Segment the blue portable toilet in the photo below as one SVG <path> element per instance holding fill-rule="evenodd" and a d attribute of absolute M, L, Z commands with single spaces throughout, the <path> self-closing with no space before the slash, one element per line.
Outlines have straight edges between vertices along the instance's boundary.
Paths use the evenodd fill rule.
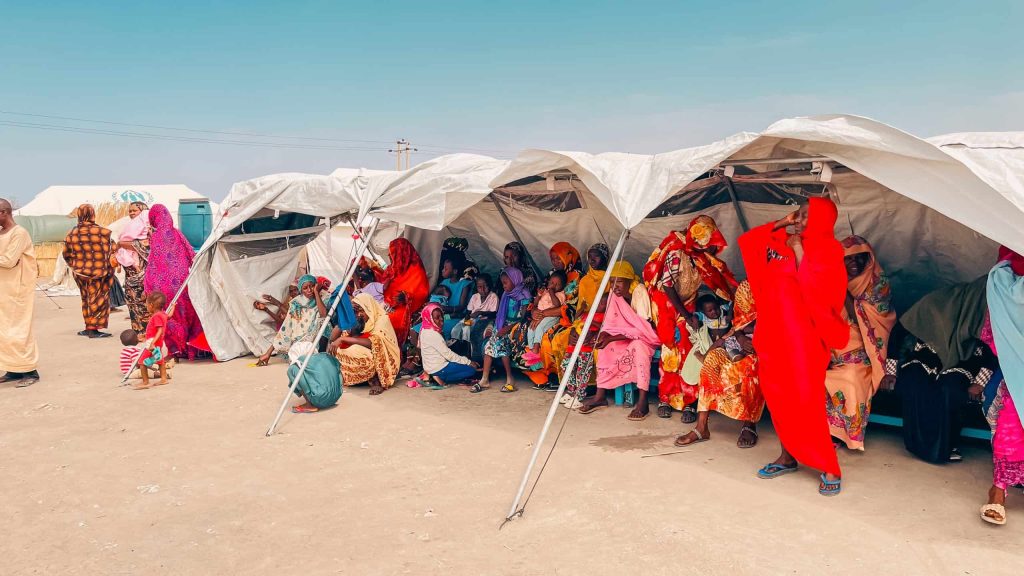
<path fill-rule="evenodd" d="M 210 202 L 207 198 L 179 199 L 178 217 L 179 221 L 179 228 L 194 249 L 198 251 L 212 231 L 212 216 Z"/>

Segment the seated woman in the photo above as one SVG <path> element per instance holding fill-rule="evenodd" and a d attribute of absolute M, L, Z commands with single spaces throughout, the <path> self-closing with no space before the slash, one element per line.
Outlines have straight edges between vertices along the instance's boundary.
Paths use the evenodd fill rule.
<path fill-rule="evenodd" d="M 317 287 L 317 281 L 315 277 L 310 275 L 303 275 L 298 282 L 300 294 L 290 302 L 287 314 L 275 337 L 272 346 L 258 359 L 257 366 L 266 366 L 274 353 L 286 354 L 295 342 L 312 342 L 320 327 L 320 320 L 327 316 L 328 310 Z"/>
<path fill-rule="evenodd" d="M 741 421 L 742 427 L 737 443 L 738 448 L 750 448 L 756 445 L 758 439 L 756 425 L 761 417 L 765 403 L 758 381 L 758 359 L 752 344 L 752 337 L 756 321 L 756 309 L 749 282 L 744 280 L 736 290 L 734 298 L 734 313 L 732 327 L 726 335 L 714 343 L 704 357 L 699 376 L 698 407 L 698 417 L 694 430 L 677 438 L 675 442 L 676 446 L 685 446 L 710 439 L 708 420 L 710 411 L 714 410 L 732 419 Z"/>
<path fill-rule="evenodd" d="M 484 347 L 483 375 L 481 381 L 473 387 L 472 392 L 477 393 L 489 387 L 489 378 L 494 358 L 500 358 L 504 366 L 506 382 L 500 391 L 508 393 L 517 391 L 513 379 L 510 356 L 514 348 L 508 336 L 512 327 L 524 317 L 531 301 L 530 291 L 524 286 L 524 275 L 518 268 L 507 267 L 501 273 L 500 280 L 504 290 L 499 302 L 495 325 L 483 334 L 488 339 Z"/>
<path fill-rule="evenodd" d="M 971 394 L 976 399 L 983 399 L 983 409 L 992 430 L 993 468 L 992 484 L 989 489 L 987 502 L 981 509 L 981 518 L 990 524 L 1002 525 L 1006 523 L 1005 507 L 1007 491 L 1010 487 L 1024 485 L 1024 428 L 1021 423 L 1024 412 L 1024 257 L 1006 248 L 1001 248 L 999 262 L 988 274 L 987 293 L 990 319 L 987 330 L 982 330 L 982 339 L 998 357 L 1000 362 L 1000 373 L 993 377 L 982 394 L 972 389 Z"/>
<path fill-rule="evenodd" d="M 869 243 L 859 236 L 850 236 L 842 242 L 845 254 L 844 260 L 848 279 L 848 291 L 843 316 L 850 324 L 850 335 L 848 343 L 842 350 L 833 350 L 825 381 L 828 396 L 826 406 L 831 435 L 850 449 L 863 450 L 865 434 L 872 398 L 879 388 L 885 373 L 889 337 L 896 322 L 896 314 L 891 305 L 891 290 L 889 280 L 879 264 Z"/>
<path fill-rule="evenodd" d="M 900 360 L 896 380 L 896 389 L 902 401 L 904 443 L 908 451 L 928 462 L 939 463 L 962 460 L 959 449 L 960 434 L 963 426 L 963 411 L 970 400 L 970 389 L 982 390 L 997 367 L 997 361 L 991 350 L 979 340 L 987 309 L 986 296 L 986 275 L 972 282 L 943 288 L 926 295 L 903 314 L 900 323 L 910 335 L 910 345 Z"/>
<path fill-rule="evenodd" d="M 419 344 L 424 371 L 437 383 L 437 387 L 446 387 L 450 384 L 462 382 L 475 376 L 478 366 L 475 362 L 451 351 L 441 333 L 443 326 L 443 317 L 442 308 L 435 304 L 428 304 L 423 308 Z"/>
<path fill-rule="evenodd" d="M 483 334 L 487 327 L 491 325 L 496 316 L 499 300 L 498 295 L 492 290 L 490 277 L 486 274 L 480 274 L 475 278 L 476 288 L 476 293 L 472 295 L 467 306 L 465 319 L 452 330 L 450 337 L 470 342 L 471 358 L 475 361 L 482 361 L 484 341 Z"/>
<path fill-rule="evenodd" d="M 358 324 L 349 335 L 343 332 L 333 338 L 328 347 L 329 352 L 335 355 L 340 362 L 342 379 L 344 386 L 369 384 L 371 395 L 378 395 L 393 385 L 399 368 L 400 351 L 397 339 L 387 314 L 377 301 L 366 292 L 352 298 L 352 307 Z"/>
<path fill-rule="evenodd" d="M 292 407 L 292 413 L 311 413 L 334 406 L 340 398 L 342 393 L 340 366 L 336 358 L 329 354 L 318 353 L 315 346 L 308 342 L 296 342 L 289 351 L 288 382 L 289 386 L 298 374 L 301 364 L 307 355 L 311 355 L 300 379 L 295 388 L 294 393 L 305 401 L 301 404 Z"/>
<path fill-rule="evenodd" d="M 442 334 L 446 336 L 463 320 L 475 283 L 474 279 L 475 268 L 468 265 L 464 258 L 448 257 L 442 263 L 440 272 L 441 278 L 438 286 L 444 286 L 448 291 L 448 303 L 441 307 L 445 317 Z"/>
<path fill-rule="evenodd" d="M 563 291 L 566 297 L 565 302 L 560 309 L 548 311 L 544 313 L 534 312 L 532 316 L 554 316 L 558 322 L 542 337 L 540 349 L 541 366 L 532 366 L 524 372 L 537 386 L 550 390 L 558 390 L 558 375 L 564 356 L 569 334 L 568 330 L 576 317 L 576 309 L 578 305 L 578 296 L 579 282 L 583 275 L 580 255 L 576 248 L 566 242 L 560 242 L 553 245 L 549 251 L 549 257 L 552 264 L 552 272 L 559 271 L 566 275 L 566 284 Z"/>
<path fill-rule="evenodd" d="M 613 268 L 611 274 L 611 293 L 608 298 L 603 320 L 594 347 L 600 350 L 597 363 L 597 393 L 591 398 L 587 399 L 579 409 L 580 414 L 588 414 L 607 406 L 607 392 L 625 384 L 635 383 L 639 391 L 637 403 L 628 416 L 628 420 L 641 421 L 649 415 L 648 393 L 650 385 L 651 366 L 653 355 L 660 342 L 650 320 L 650 304 L 646 289 L 637 279 L 635 272 L 628 262 L 620 261 Z"/>

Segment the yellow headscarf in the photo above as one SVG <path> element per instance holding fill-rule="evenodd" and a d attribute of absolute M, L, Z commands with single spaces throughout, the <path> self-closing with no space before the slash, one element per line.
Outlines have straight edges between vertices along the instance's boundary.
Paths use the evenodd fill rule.
<path fill-rule="evenodd" d="M 631 280 L 629 291 L 632 292 L 640 280 L 637 276 L 633 267 L 627 260 L 619 260 L 613 265 L 611 272 L 611 278 L 613 279 L 618 278 Z"/>

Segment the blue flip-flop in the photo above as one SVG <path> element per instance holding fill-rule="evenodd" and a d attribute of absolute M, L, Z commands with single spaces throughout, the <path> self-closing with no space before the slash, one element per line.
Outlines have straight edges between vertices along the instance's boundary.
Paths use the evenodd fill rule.
<path fill-rule="evenodd" d="M 792 473 L 797 471 L 799 467 L 797 464 L 790 466 L 786 466 L 775 463 L 770 463 L 761 468 L 757 473 L 757 476 L 762 479 L 773 479 L 786 474 Z"/>
<path fill-rule="evenodd" d="M 821 486 L 819 486 L 819 493 L 824 496 L 833 496 L 838 495 L 841 491 L 841 478 L 835 481 L 830 481 L 826 479 L 826 476 L 823 472 L 820 476 L 821 482 Z"/>

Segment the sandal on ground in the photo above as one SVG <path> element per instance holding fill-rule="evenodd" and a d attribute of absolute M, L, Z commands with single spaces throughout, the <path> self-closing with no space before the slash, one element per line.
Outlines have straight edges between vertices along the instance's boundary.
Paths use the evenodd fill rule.
<path fill-rule="evenodd" d="M 552 392 L 553 393 L 558 392 L 560 385 L 557 381 L 553 383 L 548 383 L 543 389 L 548 392 Z"/>
<path fill-rule="evenodd" d="M 750 426 L 745 426 L 741 428 L 740 436 L 737 440 L 737 444 L 738 448 L 745 449 L 753 448 L 757 444 L 759 437 L 756 429 Z M 742 436 L 744 432 L 748 432 L 752 434 L 754 438 L 752 443 L 745 445 L 741 444 Z"/>
<path fill-rule="evenodd" d="M 677 437 L 674 443 L 676 447 L 683 447 L 709 440 L 709 438 L 702 435 L 697 429 L 693 429 L 687 434 Z M 695 439 L 689 440 L 691 434 L 695 436 Z"/>
<path fill-rule="evenodd" d="M 983 505 L 980 510 L 982 520 L 988 523 L 996 525 L 1006 525 L 1006 514 L 1005 507 L 999 504 L 991 503 Z M 988 515 L 991 513 L 996 516 Z"/>
<path fill-rule="evenodd" d="M 696 422 L 697 418 L 697 411 L 695 407 L 691 406 L 687 406 L 682 410 L 681 421 L 683 423 L 692 423 Z"/>
<path fill-rule="evenodd" d="M 948 460 L 950 462 L 962 462 L 963 458 L 962 454 L 958 448 L 952 448 Z"/>
<path fill-rule="evenodd" d="M 534 384 L 530 387 L 534 390 L 541 391 L 543 391 L 547 389 L 547 385 L 548 384 L 545 383 L 541 384 Z"/>
<path fill-rule="evenodd" d="M 578 413 L 583 414 L 590 414 L 599 410 L 608 407 L 607 402 L 603 403 L 589 404 L 582 404 L 577 410 Z"/>
<path fill-rule="evenodd" d="M 93 331 L 89 330 L 78 331 L 77 335 L 86 337 L 90 337 L 92 335 Z"/>
<path fill-rule="evenodd" d="M 762 479 L 773 479 L 783 475 L 795 472 L 798 470 L 799 466 L 798 464 L 787 466 L 775 463 L 770 463 L 761 468 L 757 473 L 757 476 Z"/>
<path fill-rule="evenodd" d="M 841 490 L 841 478 L 834 481 L 827 480 L 826 476 L 823 472 L 820 476 L 821 484 L 819 487 L 819 493 L 823 496 L 834 496 L 839 494 Z"/>
<path fill-rule="evenodd" d="M 666 419 L 671 417 L 672 409 L 668 404 L 660 404 L 657 409 L 657 416 L 660 418 L 664 418 Z"/>
<path fill-rule="evenodd" d="M 113 337 L 111 333 L 96 331 L 93 333 L 88 335 L 88 337 L 93 339 L 104 338 L 108 338 Z"/>
<path fill-rule="evenodd" d="M 499 392 L 506 393 L 512 393 L 517 391 L 517 389 L 514 384 L 508 383 L 504 385 L 503 385 Z"/>
<path fill-rule="evenodd" d="M 478 393 L 482 392 L 488 388 L 488 387 L 485 386 L 478 382 L 470 387 L 469 392 L 472 393 Z"/>
<path fill-rule="evenodd" d="M 649 411 L 645 412 L 638 416 L 634 416 L 632 410 L 627 417 L 628 420 L 633 421 L 643 421 L 648 417 L 650 413 Z"/>
<path fill-rule="evenodd" d="M 292 407 L 291 411 L 296 414 L 301 413 L 314 413 L 320 411 L 315 407 L 309 407 L 301 405 L 297 405 Z"/>

